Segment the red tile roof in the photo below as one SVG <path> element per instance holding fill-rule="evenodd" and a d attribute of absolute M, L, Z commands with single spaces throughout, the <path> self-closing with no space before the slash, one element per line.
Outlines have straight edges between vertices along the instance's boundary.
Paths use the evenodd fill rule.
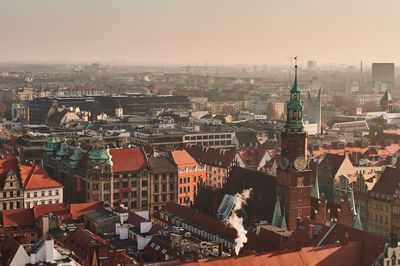
<path fill-rule="evenodd" d="M 58 215 L 58 216 L 69 217 L 69 209 L 67 205 L 68 204 L 60 203 L 58 203 L 54 204 L 49 204 L 35 205 L 33 208 L 35 220 L 42 216 L 51 213 Z"/>
<path fill-rule="evenodd" d="M 85 214 L 95 211 L 100 208 L 102 207 L 102 202 L 93 202 L 91 203 L 84 203 L 70 204 L 70 212 L 72 219 L 75 219 L 80 217 L 84 215 Z"/>
<path fill-rule="evenodd" d="M 304 248 L 299 251 L 277 251 L 239 256 L 227 257 L 212 259 L 203 259 L 198 261 L 186 263 L 183 265 L 214 265 L 223 266 L 244 265 L 251 266 L 266 265 L 270 266 L 293 265 L 327 265 L 325 266 L 333 265 L 360 265 L 362 255 L 361 248 L 361 244 L 358 240 L 344 245 L 338 245 L 334 244 L 317 247 L 310 247 Z"/>
<path fill-rule="evenodd" d="M 34 190 L 48 188 L 60 188 L 64 186 L 53 179 L 45 172 L 38 166 L 34 165 L 35 166 L 28 166 L 22 165 L 21 168 L 22 179 L 25 187 L 25 190 Z"/>
<path fill-rule="evenodd" d="M 128 148 L 126 149 L 111 149 L 110 152 L 112 159 L 113 165 L 112 170 L 114 173 L 123 172 L 132 172 L 141 170 L 147 168 L 147 159 L 141 148 Z"/>
<path fill-rule="evenodd" d="M 180 170 L 184 171 L 186 168 L 187 167 L 190 169 L 197 167 L 195 166 L 200 167 L 200 166 L 194 158 L 185 150 L 177 150 L 172 152 L 171 153 L 172 157 L 174 161 Z"/>
<path fill-rule="evenodd" d="M 345 156 L 344 155 L 340 155 L 331 153 L 329 153 L 325 155 L 324 160 L 327 160 L 329 164 L 330 165 L 331 165 L 333 171 L 336 175 L 336 173 L 339 169 L 343 162 L 345 158 Z"/>
<path fill-rule="evenodd" d="M 4 227 L 9 226 L 20 226 L 25 225 L 29 226 L 34 225 L 35 221 L 34 213 L 33 209 L 17 209 L 13 210 L 4 210 L 1 212 L 2 220 L 2 224 Z"/>

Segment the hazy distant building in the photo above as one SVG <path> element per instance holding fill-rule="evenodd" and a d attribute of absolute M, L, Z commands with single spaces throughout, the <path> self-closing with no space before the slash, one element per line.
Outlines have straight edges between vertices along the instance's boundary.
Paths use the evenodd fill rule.
<path fill-rule="evenodd" d="M 374 83 L 379 82 L 386 83 L 389 88 L 393 88 L 394 87 L 395 79 L 395 64 L 393 63 L 373 63 L 372 66 L 372 80 Z"/>
<path fill-rule="evenodd" d="M 307 103 L 307 119 L 309 124 L 317 124 L 318 126 L 318 133 L 322 132 L 321 131 L 321 88 L 320 88 L 316 97 L 315 100 L 312 98 L 310 92 L 308 92 Z"/>
<path fill-rule="evenodd" d="M 382 98 L 381 98 L 379 106 L 380 110 L 388 112 L 393 112 L 393 107 L 394 103 L 393 99 L 391 95 L 387 90 Z"/>
<path fill-rule="evenodd" d="M 307 61 L 307 71 L 311 71 L 310 72 L 317 70 L 316 69 L 317 62 L 312 60 L 308 60 L 310 61 Z"/>

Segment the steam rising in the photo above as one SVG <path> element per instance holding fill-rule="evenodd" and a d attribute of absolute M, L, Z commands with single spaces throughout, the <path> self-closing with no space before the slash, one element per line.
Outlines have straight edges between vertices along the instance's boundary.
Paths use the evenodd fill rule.
<path fill-rule="evenodd" d="M 240 194 L 238 193 L 234 195 L 234 206 L 233 208 L 230 216 L 224 220 L 225 223 L 233 228 L 237 231 L 237 237 L 235 240 L 235 251 L 236 255 L 238 255 L 240 250 L 244 245 L 247 241 L 247 236 L 246 238 L 247 230 L 246 231 L 244 227 L 243 224 L 243 218 L 239 217 L 238 218 L 237 211 L 241 209 L 243 205 L 247 204 L 247 200 L 250 196 L 252 189 L 246 189 Z"/>

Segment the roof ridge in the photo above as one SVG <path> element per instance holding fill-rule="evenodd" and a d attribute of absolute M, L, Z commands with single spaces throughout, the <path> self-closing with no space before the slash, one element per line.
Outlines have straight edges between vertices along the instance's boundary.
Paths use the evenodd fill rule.
<path fill-rule="evenodd" d="M 25 189 L 31 179 L 32 176 L 36 168 L 37 164 L 35 162 L 26 180 L 26 184 L 23 184 L 24 186 Z"/>

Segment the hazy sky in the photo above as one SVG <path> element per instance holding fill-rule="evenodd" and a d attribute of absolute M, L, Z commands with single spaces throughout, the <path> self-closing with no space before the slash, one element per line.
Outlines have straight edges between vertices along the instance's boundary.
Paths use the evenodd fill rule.
<path fill-rule="evenodd" d="M 361 59 L 368 63 L 373 61 L 382 62 L 400 62 L 400 0 L 218 0 L 39 0 L 0 0 L 0 62 L 84 62 L 121 63 L 124 57 L 126 63 L 192 63 L 227 64 L 248 63 L 287 64 L 289 56 L 298 55 L 301 60 L 313 59 L 320 63 L 333 63 L 358 64 Z"/>

